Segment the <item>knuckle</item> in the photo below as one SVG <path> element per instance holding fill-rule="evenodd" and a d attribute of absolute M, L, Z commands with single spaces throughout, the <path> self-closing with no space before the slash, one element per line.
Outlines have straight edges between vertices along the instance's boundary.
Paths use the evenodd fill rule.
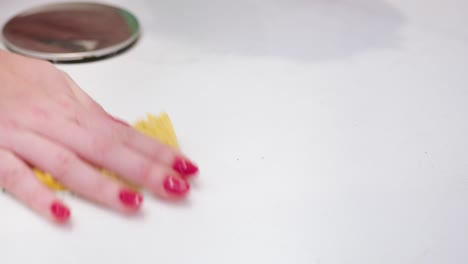
<path fill-rule="evenodd" d="M 38 124 L 42 124 L 45 122 L 51 121 L 50 120 L 52 115 L 51 111 L 46 108 L 40 106 L 34 105 L 33 104 L 30 108 L 31 117 L 32 116 L 40 123 Z"/>
<path fill-rule="evenodd" d="M 54 175 L 55 175 L 62 180 L 68 175 L 71 170 L 73 170 L 77 162 L 77 157 L 73 154 L 69 152 L 65 151 L 58 151 L 54 156 Z"/>
<path fill-rule="evenodd" d="M 102 194 L 109 193 L 110 187 L 112 186 L 107 178 L 103 177 L 96 177 L 93 183 L 93 188 L 92 188 L 86 191 L 90 192 L 88 196 L 92 197 L 101 203 L 105 204 L 106 202 L 106 195 L 102 195 Z"/>
<path fill-rule="evenodd" d="M 24 101 L 24 106 L 18 109 L 14 109 L 11 111 L 12 115 L 11 119 L 15 119 L 19 123 L 15 124 L 25 128 L 36 127 L 42 127 L 47 124 L 48 124 L 53 120 L 54 116 L 54 112 L 50 109 L 49 105 L 43 104 L 42 105 L 36 101 L 28 100 Z M 11 126 L 11 128 L 16 129 L 16 128 Z M 16 125 L 11 123 L 10 123 L 10 125 Z"/>
<path fill-rule="evenodd" d="M 57 95 L 56 102 L 57 104 L 60 109 L 67 111 L 69 111 L 73 109 L 74 103 L 71 97 L 66 94 L 58 96 Z"/>
<path fill-rule="evenodd" d="M 6 189 L 6 190 L 10 190 L 17 189 L 21 181 L 21 177 L 23 176 L 24 172 L 23 168 L 22 167 L 15 164 L 11 164 L 10 166 L 0 168 L 0 186 Z"/>
<path fill-rule="evenodd" d="M 149 152 L 149 156 L 153 158 L 157 158 L 161 156 L 162 152 L 162 149 L 157 144 L 153 144 L 153 147 L 148 150 Z"/>
<path fill-rule="evenodd" d="M 18 122 L 12 119 L 1 119 L 0 122 L 0 127 L 2 130 L 9 131 L 17 129 L 19 129 L 20 126 Z"/>
<path fill-rule="evenodd" d="M 136 165 L 135 170 L 135 175 L 140 184 L 142 184 L 147 183 L 150 178 L 152 177 L 153 165 L 151 162 L 145 160 Z"/>
<path fill-rule="evenodd" d="M 102 162 L 108 154 L 112 152 L 115 147 L 116 142 L 115 142 L 109 138 L 103 138 L 95 136 L 94 135 L 91 141 L 91 148 L 92 154 L 95 158 L 97 161 Z"/>
<path fill-rule="evenodd" d="M 134 135 L 135 131 L 132 130 L 134 129 L 115 129 L 113 133 L 113 137 L 116 138 L 118 138 L 123 144 L 128 145 L 132 145 L 132 144 L 134 140 Z"/>
<path fill-rule="evenodd" d="M 159 143 L 153 144 L 154 145 L 150 150 L 150 156 L 157 159 L 161 161 L 165 161 L 172 160 L 174 156 L 176 156 L 174 149 L 163 143 Z"/>
<path fill-rule="evenodd" d="M 0 136 L 0 146 L 7 148 L 11 145 L 11 142 L 15 135 L 17 135 L 19 130 L 20 130 L 20 126 L 18 122 L 14 120 L 10 119 L 3 119 L 1 120 L 0 121 L 0 132 L 2 136 Z"/>
<path fill-rule="evenodd" d="M 24 199 L 31 207 L 34 207 L 34 202 L 37 201 L 41 201 L 42 197 L 44 197 L 44 189 L 40 188 L 32 188 L 26 192 Z"/>

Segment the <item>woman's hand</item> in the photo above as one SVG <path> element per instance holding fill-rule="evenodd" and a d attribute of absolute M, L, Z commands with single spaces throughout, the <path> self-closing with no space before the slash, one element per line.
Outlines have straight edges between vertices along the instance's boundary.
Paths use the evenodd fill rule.
<path fill-rule="evenodd" d="M 62 184 L 77 194 L 92 201 L 121 212 L 128 213 L 137 211 L 140 207 L 143 199 L 141 194 L 120 183 L 102 175 L 95 167 L 104 168 L 116 173 L 128 182 L 138 185 L 165 199 L 180 199 L 187 195 L 190 187 L 186 179 L 197 173 L 198 168 L 179 152 L 140 133 L 124 123 L 114 118 L 108 114 L 73 82 L 68 75 L 54 67 L 51 63 L 27 58 L 0 50 L 0 186 L 19 200 L 40 214 L 58 222 L 64 222 L 69 219 L 70 209 L 36 178 L 31 169 L 35 167 L 50 173 Z"/>

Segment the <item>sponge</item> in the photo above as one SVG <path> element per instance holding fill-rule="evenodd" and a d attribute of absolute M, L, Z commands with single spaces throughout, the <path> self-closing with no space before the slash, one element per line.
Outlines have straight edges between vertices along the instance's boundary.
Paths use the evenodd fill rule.
<path fill-rule="evenodd" d="M 171 121 L 167 113 L 164 112 L 157 116 L 149 114 L 147 115 L 146 119 L 140 120 L 135 123 L 133 127 L 138 131 L 152 138 L 170 146 L 177 149 L 179 148 L 176 135 Z M 53 190 L 62 191 L 66 190 L 65 187 L 55 180 L 53 176 L 36 168 L 32 168 L 34 173 L 40 181 Z M 104 169 L 101 169 L 101 172 L 105 175 L 118 180 L 122 181 L 117 175 Z"/>

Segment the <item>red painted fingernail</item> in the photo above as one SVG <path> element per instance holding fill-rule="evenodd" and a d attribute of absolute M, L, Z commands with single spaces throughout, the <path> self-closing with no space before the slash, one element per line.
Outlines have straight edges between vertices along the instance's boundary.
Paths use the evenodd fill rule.
<path fill-rule="evenodd" d="M 110 116 L 114 121 L 125 126 L 131 127 L 129 126 L 131 125 L 126 122 L 120 119 L 113 116 Z"/>
<path fill-rule="evenodd" d="M 122 203 L 127 207 L 136 209 L 140 207 L 143 201 L 143 196 L 139 193 L 132 190 L 126 189 L 122 189 L 119 194 L 119 198 Z"/>
<path fill-rule="evenodd" d="M 59 202 L 53 202 L 50 208 L 50 209 L 56 220 L 60 222 L 64 222 L 68 220 L 70 216 L 70 211 L 66 206 Z"/>
<path fill-rule="evenodd" d="M 199 169 L 198 168 L 198 167 L 189 161 L 185 159 L 181 158 L 176 158 L 176 159 L 173 164 L 173 169 L 185 177 L 193 175 L 197 173 Z"/>
<path fill-rule="evenodd" d="M 182 195 L 186 194 L 189 190 L 190 189 L 190 185 L 184 180 L 173 176 L 169 176 L 165 179 L 164 184 L 164 189 L 168 192 L 177 195 Z"/>

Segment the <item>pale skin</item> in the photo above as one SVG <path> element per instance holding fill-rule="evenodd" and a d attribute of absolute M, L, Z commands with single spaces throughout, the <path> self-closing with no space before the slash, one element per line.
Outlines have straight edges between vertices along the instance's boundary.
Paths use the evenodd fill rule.
<path fill-rule="evenodd" d="M 138 132 L 123 122 L 111 116 L 89 96 L 66 74 L 51 63 L 24 57 L 0 49 L 0 186 L 19 201 L 44 217 L 54 222 L 65 223 L 70 217 L 70 210 L 66 204 L 58 199 L 54 192 L 41 183 L 34 175 L 31 168 L 35 167 L 54 175 L 58 181 L 80 197 L 122 213 L 134 213 L 138 211 L 143 200 L 141 194 L 125 185 L 102 175 L 96 167 L 105 168 L 116 173 L 127 181 L 149 191 L 160 198 L 170 200 L 181 200 L 188 194 L 189 188 L 188 178 L 198 172 L 197 167 L 183 154 Z"/>

